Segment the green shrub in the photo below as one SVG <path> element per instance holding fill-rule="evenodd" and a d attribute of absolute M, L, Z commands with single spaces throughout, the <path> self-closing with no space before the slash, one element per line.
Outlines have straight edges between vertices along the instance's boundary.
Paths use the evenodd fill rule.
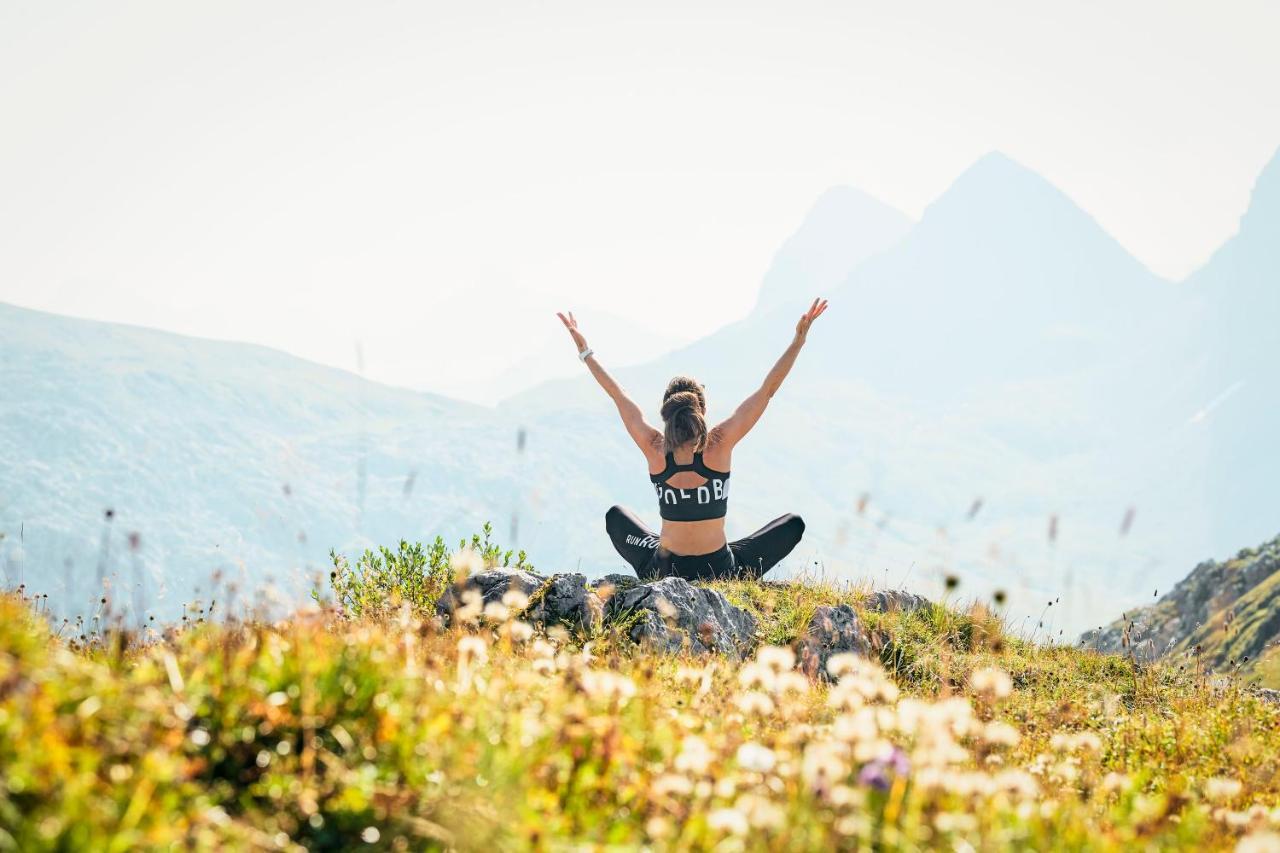
<path fill-rule="evenodd" d="M 402 540 L 395 551 L 383 546 L 376 550 L 366 550 L 352 565 L 344 555 L 331 551 L 334 566 L 329 578 L 333 600 L 343 614 L 353 618 L 377 617 L 398 609 L 406 603 L 418 614 L 432 613 L 442 593 L 460 576 L 468 571 L 498 567 L 532 570 L 525 551 L 504 550 L 492 540 L 492 525 L 486 522 L 481 532 L 460 540 L 456 551 L 451 551 L 440 535 L 427 547 Z M 312 596 L 319 602 L 323 597 L 319 589 Z"/>

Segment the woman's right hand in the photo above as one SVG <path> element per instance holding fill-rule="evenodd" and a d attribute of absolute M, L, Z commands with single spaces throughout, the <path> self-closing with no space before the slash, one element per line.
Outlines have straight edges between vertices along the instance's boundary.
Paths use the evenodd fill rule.
<path fill-rule="evenodd" d="M 557 312 L 557 315 L 569 332 L 579 353 L 584 352 L 587 348 L 587 343 L 584 337 L 578 329 L 576 320 L 570 311 L 567 316 L 563 313 Z"/>

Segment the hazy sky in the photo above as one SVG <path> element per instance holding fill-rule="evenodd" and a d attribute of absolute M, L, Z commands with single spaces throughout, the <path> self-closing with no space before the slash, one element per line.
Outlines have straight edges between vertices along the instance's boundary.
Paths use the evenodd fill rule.
<path fill-rule="evenodd" d="M 859 187 L 915 217 L 971 160 L 998 148 L 1058 184 L 1155 272 L 1178 279 L 1192 270 L 1233 231 L 1255 176 L 1280 141 L 1280 2 L 1252 2 L 606 3 L 61 2 L 5 0 L 0 12 L 0 300 L 60 312 L 272 345 L 318 361 L 354 368 L 356 340 L 374 379 L 466 395 L 469 383 L 521 362 L 522 354 L 560 335 L 550 311 L 561 306 L 613 313 L 669 339 L 696 337 L 746 313 L 772 254 L 822 190 L 840 182 Z M 591 341 L 607 357 L 609 341 Z"/>

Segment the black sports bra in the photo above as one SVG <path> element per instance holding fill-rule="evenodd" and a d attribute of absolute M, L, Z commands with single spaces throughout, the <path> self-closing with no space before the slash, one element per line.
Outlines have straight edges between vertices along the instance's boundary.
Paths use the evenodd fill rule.
<path fill-rule="evenodd" d="M 706 466 L 701 452 L 694 453 L 692 464 L 676 465 L 673 454 L 668 452 L 666 456 L 666 466 L 662 472 L 649 475 L 655 486 L 661 516 L 664 520 L 681 521 L 698 521 L 725 517 L 727 510 L 729 472 L 716 471 Z M 683 488 L 668 485 L 668 481 L 675 473 L 693 471 L 706 478 L 706 482 L 698 486 Z"/>

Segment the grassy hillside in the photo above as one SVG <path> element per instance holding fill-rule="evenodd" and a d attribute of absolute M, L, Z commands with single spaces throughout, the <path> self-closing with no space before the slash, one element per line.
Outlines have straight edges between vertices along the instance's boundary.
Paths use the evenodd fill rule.
<path fill-rule="evenodd" d="M 151 638 L 112 633 L 67 639 L 41 615 L 42 601 L 7 593 L 0 602 L 0 849 L 126 850 L 168 847 L 271 849 L 561 849 L 585 846 L 753 849 L 1184 849 L 1274 843 L 1280 819 L 1280 711 L 1231 681 L 1215 686 L 1194 673 L 1079 649 L 1034 646 L 1006 633 L 999 619 L 983 608 L 931 606 L 910 613 L 866 611 L 863 591 L 826 586 L 727 584 L 716 588 L 759 616 L 764 644 L 749 660 L 648 653 L 604 629 L 593 636 L 540 635 L 519 618 L 518 596 L 474 629 L 442 629 L 425 598 L 357 619 L 320 607 L 278 622 L 193 620 Z M 790 647 L 820 603 L 852 602 L 872 632 L 877 660 L 837 656 L 834 683 L 799 674 Z"/>
<path fill-rule="evenodd" d="M 1123 618 L 1096 632 L 1086 633 L 1082 640 L 1088 645 L 1106 651 L 1131 653 L 1144 660 L 1160 656 L 1184 666 L 1196 666 L 1221 673 L 1228 672 L 1253 684 L 1273 689 L 1280 688 L 1280 536 L 1255 548 L 1245 548 L 1228 560 L 1203 562 L 1155 604 L 1126 613 Z"/>

